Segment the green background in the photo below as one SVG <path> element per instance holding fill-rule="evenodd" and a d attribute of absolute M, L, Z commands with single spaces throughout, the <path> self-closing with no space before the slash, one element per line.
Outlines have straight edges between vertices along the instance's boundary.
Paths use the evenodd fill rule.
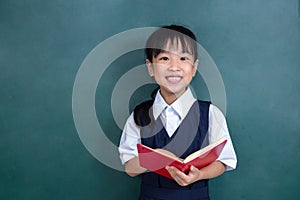
<path fill-rule="evenodd" d="M 139 178 L 130 178 L 124 173 L 105 166 L 91 155 L 86 149 L 79 138 L 74 124 L 72 112 L 72 91 L 77 71 L 85 58 L 94 47 L 109 37 L 126 30 L 139 27 L 158 26 L 169 24 L 182 24 L 192 29 L 196 34 L 200 43 L 214 60 L 223 78 L 227 96 L 227 120 L 238 158 L 238 168 L 210 181 L 210 190 L 212 199 L 236 200 L 247 199 L 296 199 L 300 197 L 299 183 L 300 145 L 300 31 L 299 2 L 295 0 L 256 0 L 246 1 L 230 0 L 226 1 L 216 0 L 185 1 L 175 0 L 164 1 L 134 0 L 114 0 L 110 1 L 80 0 L 67 1 L 57 0 L 46 1 L 38 0 L 0 0 L 0 173 L 0 199 L 44 199 L 136 199 L 139 191 Z M 117 59 L 105 73 L 98 86 L 96 97 L 96 108 L 99 121 L 113 143 L 118 144 L 121 132 L 113 120 L 110 108 L 110 96 L 114 85 L 120 76 L 132 67 L 145 62 L 141 50 Z M 153 85 L 146 85 L 137 90 L 131 102 L 130 109 L 141 99 L 146 98 Z M 192 83 L 204 89 L 199 95 L 205 99 L 210 98 L 198 74 L 198 79 Z"/>

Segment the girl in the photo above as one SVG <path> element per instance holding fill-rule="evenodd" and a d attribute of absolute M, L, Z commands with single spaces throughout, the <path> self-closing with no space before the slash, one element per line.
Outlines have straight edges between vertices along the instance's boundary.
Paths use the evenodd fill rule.
<path fill-rule="evenodd" d="M 141 174 L 142 178 L 141 190 L 139 199 L 143 200 L 152 199 L 196 199 L 200 200 L 209 199 L 208 184 L 208 179 L 216 177 L 220 175 L 227 170 L 231 170 L 236 168 L 237 159 L 228 130 L 225 118 L 220 110 L 209 102 L 206 102 L 195 99 L 189 87 L 189 85 L 196 73 L 198 64 L 198 57 L 196 37 L 190 30 L 182 26 L 173 25 L 161 27 L 157 30 L 148 38 L 145 49 L 146 59 L 146 63 L 149 74 L 156 82 L 159 86 L 158 90 L 155 94 L 154 100 L 144 102 L 137 106 L 126 122 L 119 145 L 120 158 L 128 175 L 133 176 Z M 174 167 L 167 166 L 166 168 L 174 180 L 169 179 L 152 172 L 146 172 L 147 170 L 139 165 L 136 143 L 141 143 L 153 148 L 158 148 L 172 153 L 179 157 L 183 158 L 202 147 L 214 142 L 221 138 L 226 138 L 227 142 L 222 152 L 217 160 L 208 166 L 200 169 L 193 166 L 192 165 L 188 174 L 183 173 Z"/>

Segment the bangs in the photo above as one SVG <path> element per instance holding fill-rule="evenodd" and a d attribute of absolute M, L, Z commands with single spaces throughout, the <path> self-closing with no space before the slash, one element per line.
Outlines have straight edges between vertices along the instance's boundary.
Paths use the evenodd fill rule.
<path fill-rule="evenodd" d="M 172 37 L 174 38 L 168 37 L 170 38 L 165 38 L 164 40 L 157 44 L 158 45 L 160 45 L 155 48 L 154 47 L 152 56 L 156 58 L 160 53 L 169 52 L 173 50 L 177 50 L 182 53 L 187 53 L 193 55 L 195 55 L 195 52 L 191 45 L 191 42 L 186 40 L 188 39 L 187 38 L 181 37 Z"/>

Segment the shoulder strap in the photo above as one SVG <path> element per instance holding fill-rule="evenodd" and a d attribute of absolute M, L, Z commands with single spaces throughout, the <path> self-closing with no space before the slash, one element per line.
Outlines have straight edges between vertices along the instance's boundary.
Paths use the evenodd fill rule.
<path fill-rule="evenodd" d="M 198 100 L 198 102 L 200 113 L 200 124 L 199 128 L 200 128 L 202 133 L 206 135 L 207 131 L 208 131 L 209 121 L 209 109 L 211 102 L 207 101 Z M 208 144 L 207 142 L 203 141 L 203 144 Z"/>
<path fill-rule="evenodd" d="M 208 109 L 211 103 L 210 101 L 197 100 L 200 107 L 207 109 Z"/>

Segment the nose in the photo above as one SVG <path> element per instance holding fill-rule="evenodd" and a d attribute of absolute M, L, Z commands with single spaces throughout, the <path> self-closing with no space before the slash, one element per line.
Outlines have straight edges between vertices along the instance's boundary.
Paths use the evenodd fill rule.
<path fill-rule="evenodd" d="M 179 59 L 174 57 L 170 59 L 170 65 L 168 69 L 171 71 L 179 71 L 180 70 L 180 66 Z"/>

